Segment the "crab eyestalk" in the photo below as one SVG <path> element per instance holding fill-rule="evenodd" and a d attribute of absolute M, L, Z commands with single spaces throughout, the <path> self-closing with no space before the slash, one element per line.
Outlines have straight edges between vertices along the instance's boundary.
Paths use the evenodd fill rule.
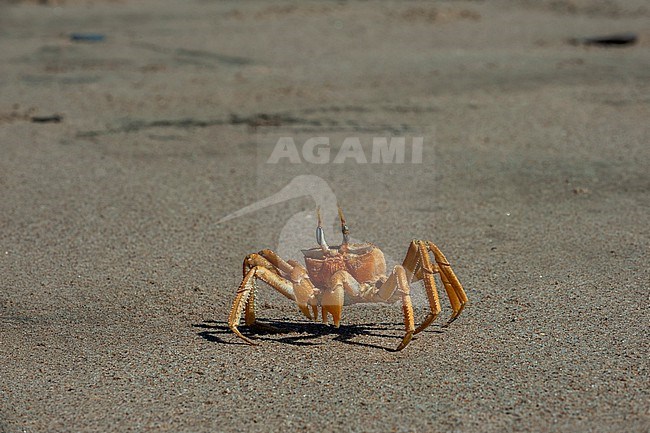
<path fill-rule="evenodd" d="M 341 229 L 343 237 L 343 241 L 341 245 L 341 249 L 346 250 L 349 242 L 349 229 L 346 223 L 346 221 L 342 210 L 340 206 L 339 205 L 338 210 L 339 216 L 341 224 Z"/>
<path fill-rule="evenodd" d="M 322 227 L 322 223 L 320 211 L 320 206 L 317 210 L 317 215 L 318 225 L 316 231 L 316 239 L 319 246 L 320 246 L 324 253 L 328 253 L 330 250 L 328 245 L 325 239 L 324 231 Z"/>

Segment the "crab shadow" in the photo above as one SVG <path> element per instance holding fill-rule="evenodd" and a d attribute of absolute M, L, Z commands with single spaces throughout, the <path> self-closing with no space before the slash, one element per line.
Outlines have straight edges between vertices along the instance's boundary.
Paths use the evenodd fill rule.
<path fill-rule="evenodd" d="M 403 336 L 403 325 L 392 323 L 369 323 L 357 325 L 342 325 L 338 328 L 320 323 L 308 321 L 264 320 L 253 326 L 239 326 L 240 331 L 246 336 L 253 338 L 255 342 L 270 341 L 296 346 L 317 346 L 323 344 L 322 339 L 327 336 L 334 336 L 333 340 L 347 344 L 388 351 L 393 351 Z M 236 337 L 230 329 L 227 322 L 209 320 L 199 324 L 192 324 L 193 327 L 202 329 L 197 335 L 211 342 L 232 345 L 248 345 Z M 360 338 L 376 338 L 393 340 L 389 347 L 372 343 L 356 341 Z M 431 327 L 423 332 L 443 333 L 441 327 L 435 328 L 433 324 Z"/>

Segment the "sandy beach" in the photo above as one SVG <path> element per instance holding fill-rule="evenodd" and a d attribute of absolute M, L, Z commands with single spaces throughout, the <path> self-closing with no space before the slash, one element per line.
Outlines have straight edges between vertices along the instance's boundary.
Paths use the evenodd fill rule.
<path fill-rule="evenodd" d="M 650 428 L 650 278 L 648 254 L 650 247 L 650 6 L 642 0 L 443 1 L 87 1 L 0 1 L 0 363 L 0 433 L 132 431 L 207 432 L 278 431 L 315 432 L 648 432 Z M 315 247 L 316 206 L 323 208 L 328 242 L 339 243 L 335 204 L 343 206 L 353 239 L 371 241 L 383 250 L 390 266 L 403 260 L 411 239 L 431 239 L 446 254 L 470 301 L 456 322 L 444 327 L 452 308 L 441 288 L 442 315 L 402 351 L 394 352 L 404 333 L 401 303 L 346 306 L 339 329 L 305 319 L 293 302 L 260 282 L 256 317 L 281 331 L 267 334 L 241 325 L 241 332 L 261 344 L 249 347 L 229 330 L 227 320 L 247 254 L 269 247 L 287 258 L 301 259 L 300 250 Z M 423 288 L 414 282 L 411 292 L 418 324 L 430 311 Z M 584 38 L 634 33 L 635 43 L 611 45 Z"/>

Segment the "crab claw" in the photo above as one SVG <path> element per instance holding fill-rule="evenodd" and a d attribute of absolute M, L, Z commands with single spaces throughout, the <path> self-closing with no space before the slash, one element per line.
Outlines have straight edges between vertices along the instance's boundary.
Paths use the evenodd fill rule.
<path fill-rule="evenodd" d="M 318 320 L 318 307 L 316 298 L 311 290 L 311 286 L 306 289 L 310 290 L 307 295 L 298 294 L 303 291 L 304 285 L 302 287 L 296 286 L 296 302 L 300 310 L 305 317 L 309 319 L 314 321 Z"/>
<path fill-rule="evenodd" d="M 294 267 L 290 275 L 293 285 L 295 299 L 301 312 L 310 320 L 316 320 L 317 316 L 316 314 L 312 315 L 309 307 L 313 307 L 316 303 L 314 288 L 309 279 L 306 269 L 296 262 L 291 260 L 287 262 Z"/>
<path fill-rule="evenodd" d="M 344 289 L 342 285 L 336 285 L 332 290 L 326 291 L 323 294 L 321 302 L 322 304 L 322 317 L 323 323 L 328 324 L 328 313 L 332 315 L 334 326 L 338 328 L 340 323 L 342 309 L 344 302 Z"/>

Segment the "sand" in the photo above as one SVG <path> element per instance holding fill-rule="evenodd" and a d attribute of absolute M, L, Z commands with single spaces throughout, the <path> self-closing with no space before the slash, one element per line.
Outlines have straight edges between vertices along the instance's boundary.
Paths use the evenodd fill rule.
<path fill-rule="evenodd" d="M 128 431 L 218 432 L 245 431 L 479 431 L 646 432 L 650 430 L 649 330 L 650 92 L 650 9 L 644 1 L 237 2 L 121 1 L 0 2 L 0 242 L 0 432 Z M 471 300 L 456 323 L 443 327 L 451 308 L 443 290 L 443 315 L 403 351 L 393 352 L 404 332 L 400 304 L 346 307 L 340 329 L 305 320 L 291 301 L 260 285 L 257 317 L 282 329 L 278 335 L 241 330 L 262 344 L 248 347 L 231 333 L 226 322 L 246 254 L 268 247 L 292 255 L 314 246 L 315 206 L 337 201 L 343 205 L 354 238 L 375 242 L 393 262 L 402 260 L 411 238 L 431 239 L 446 253 Z M 372 163 L 372 138 L 404 137 L 405 162 Z M 636 31 L 636 45 L 619 47 L 575 46 L 568 39 Z M 281 136 L 293 139 L 300 160 L 268 161 Z M 316 164 L 304 143 L 315 136 L 329 139 L 330 156 Z M 222 222 L 229 214 L 278 193 L 291 184 L 268 206 Z M 334 161 L 348 138 L 358 139 L 364 152 Z M 421 287 L 413 286 L 416 317 L 421 321 L 428 309 Z M 423 139 L 421 162 L 412 162 L 413 137 Z M 99 41 L 71 40 L 72 33 L 101 37 Z M 327 220 L 328 239 L 334 244 L 339 237 Z"/>

